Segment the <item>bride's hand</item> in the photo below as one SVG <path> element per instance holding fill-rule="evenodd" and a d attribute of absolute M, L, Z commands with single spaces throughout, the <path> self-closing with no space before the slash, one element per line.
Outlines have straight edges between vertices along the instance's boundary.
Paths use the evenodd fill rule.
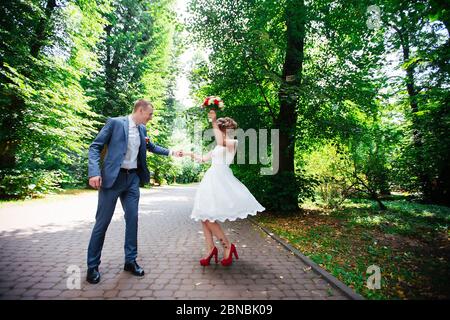
<path fill-rule="evenodd" d="M 184 157 L 189 157 L 193 160 L 197 159 L 196 158 L 196 155 L 192 152 L 185 151 L 183 154 Z"/>
<path fill-rule="evenodd" d="M 192 160 L 198 162 L 202 162 L 202 157 L 194 153 L 190 153 L 189 155 Z"/>
<path fill-rule="evenodd" d="M 208 116 L 211 120 L 213 123 L 216 119 L 216 114 L 215 110 L 210 110 L 208 114 Z"/>

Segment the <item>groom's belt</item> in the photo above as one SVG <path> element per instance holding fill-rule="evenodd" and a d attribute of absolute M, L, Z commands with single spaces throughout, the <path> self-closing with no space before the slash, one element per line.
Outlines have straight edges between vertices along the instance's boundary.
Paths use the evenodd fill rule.
<path fill-rule="evenodd" d="M 136 168 L 132 169 L 120 168 L 120 171 L 128 174 L 132 173 L 137 172 L 137 169 Z"/>

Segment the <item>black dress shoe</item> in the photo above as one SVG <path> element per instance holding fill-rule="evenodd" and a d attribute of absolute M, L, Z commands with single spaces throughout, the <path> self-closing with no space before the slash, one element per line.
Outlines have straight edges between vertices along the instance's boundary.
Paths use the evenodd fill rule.
<path fill-rule="evenodd" d="M 100 280 L 100 274 L 98 270 L 98 267 L 94 267 L 96 268 L 88 268 L 86 280 L 88 280 L 86 281 L 92 284 L 97 284 Z"/>
<path fill-rule="evenodd" d="M 144 274 L 144 269 L 142 268 L 134 261 L 134 262 L 125 263 L 124 268 L 125 271 L 130 271 L 133 275 L 138 276 L 143 276 Z"/>

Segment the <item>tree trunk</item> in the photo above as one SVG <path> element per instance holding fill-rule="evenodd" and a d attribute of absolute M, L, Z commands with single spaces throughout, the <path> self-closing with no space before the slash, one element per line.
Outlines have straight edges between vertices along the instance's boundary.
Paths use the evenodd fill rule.
<path fill-rule="evenodd" d="M 371 198 L 376 201 L 378 205 L 380 210 L 386 210 L 387 208 L 382 202 L 378 196 L 376 192 L 371 192 Z"/>
<path fill-rule="evenodd" d="M 415 65 L 410 63 L 406 69 L 406 86 L 409 98 L 409 102 L 412 114 L 413 138 L 413 143 L 416 156 L 416 173 L 419 178 L 423 195 L 424 201 L 430 201 L 432 189 L 431 180 L 425 169 L 425 161 L 424 157 L 422 136 L 417 119 L 416 114 L 419 110 L 418 101 L 418 92 L 416 88 L 414 76 L 415 72 Z M 408 62 L 410 58 L 410 36 L 405 30 L 394 27 L 399 37 L 403 55 L 403 62 Z M 401 15 L 403 20 L 407 19 Z"/>
<path fill-rule="evenodd" d="M 286 29 L 287 42 L 285 58 L 283 69 L 283 77 L 278 96 L 280 104 L 280 111 L 276 122 L 276 126 L 280 131 L 280 148 L 279 169 L 274 182 L 280 188 L 292 190 L 278 200 L 282 202 L 283 210 L 294 210 L 298 209 L 298 192 L 295 180 L 294 155 L 295 147 L 295 138 L 297 118 L 297 106 L 302 75 L 302 68 L 304 56 L 304 45 L 305 33 L 306 11 L 304 0 L 287 0 L 285 15 L 287 31 Z"/>
<path fill-rule="evenodd" d="M 13 169 L 16 165 L 16 154 L 17 148 L 20 142 L 19 132 L 19 128 L 22 123 L 23 107 L 24 101 L 19 97 L 13 95 L 9 97 L 9 102 L 6 106 L 2 107 L 2 111 L 8 116 L 2 117 L 1 128 L 0 153 L 0 169 Z"/>
<path fill-rule="evenodd" d="M 110 43 L 110 39 L 111 35 L 112 25 L 105 25 L 106 36 L 105 43 L 106 47 L 105 68 L 105 99 L 106 97 L 105 103 L 102 108 L 102 115 L 110 115 L 112 110 L 111 104 L 112 94 L 115 84 L 115 77 L 114 72 L 115 72 L 113 64 L 116 64 L 117 59 L 114 59 L 114 63 L 112 60 L 112 44 Z M 115 52 L 115 57 L 117 54 Z"/>
<path fill-rule="evenodd" d="M 450 55 L 450 15 L 446 14 L 450 11 L 450 3 L 446 0 L 430 0 L 431 14 L 438 14 L 440 20 L 445 26 L 449 35 L 446 43 L 441 46 L 440 53 L 436 59 L 437 64 L 443 75 L 448 77 L 450 70 L 448 62 Z M 443 165 L 439 169 L 438 176 L 436 180 L 432 182 L 432 202 L 450 206 L 450 152 L 446 152 L 442 161 Z M 443 100 L 443 110 L 445 110 L 445 106 L 449 106 L 448 98 Z M 445 118 L 444 114 L 442 117 Z"/>
<path fill-rule="evenodd" d="M 49 25 L 48 23 L 54 10 L 56 7 L 56 0 L 47 0 L 47 4 L 45 10 L 45 15 L 40 20 L 36 28 L 35 32 L 35 36 L 34 40 L 30 46 L 30 53 L 32 57 L 37 58 L 39 53 L 41 49 L 44 45 L 49 36 Z"/>

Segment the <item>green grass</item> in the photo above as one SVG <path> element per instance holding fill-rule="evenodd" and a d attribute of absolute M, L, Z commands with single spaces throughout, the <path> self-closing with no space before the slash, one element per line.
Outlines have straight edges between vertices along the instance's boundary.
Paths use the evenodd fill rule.
<path fill-rule="evenodd" d="M 307 203 L 303 205 L 304 210 L 302 214 L 284 216 L 271 214 L 262 214 L 257 217 L 258 221 L 289 242 L 322 267 L 359 293 L 369 299 L 450 299 L 449 255 L 450 247 L 449 240 L 450 208 L 446 207 L 412 203 L 397 197 L 397 199 L 384 202 L 388 209 L 384 211 L 379 211 L 376 202 L 363 199 L 348 199 L 339 210 L 326 209 L 315 203 Z M 371 265 L 378 265 L 381 270 L 381 290 L 372 290 L 366 287 L 367 276 L 366 270 Z"/>

